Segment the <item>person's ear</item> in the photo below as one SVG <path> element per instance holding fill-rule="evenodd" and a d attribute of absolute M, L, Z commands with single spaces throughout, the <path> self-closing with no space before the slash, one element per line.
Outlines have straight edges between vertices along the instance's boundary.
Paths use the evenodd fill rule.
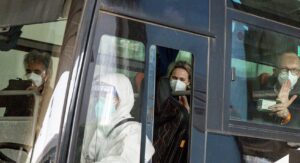
<path fill-rule="evenodd" d="M 49 80 L 49 76 L 50 76 L 48 72 L 46 70 L 45 73 L 44 72 L 42 78 L 43 78 L 45 83 Z"/>
<path fill-rule="evenodd" d="M 186 84 L 186 89 L 190 89 L 191 88 L 191 84 L 189 80 Z"/>
<path fill-rule="evenodd" d="M 191 83 L 189 77 L 188 80 L 186 84 L 187 84 L 188 87 Z"/>

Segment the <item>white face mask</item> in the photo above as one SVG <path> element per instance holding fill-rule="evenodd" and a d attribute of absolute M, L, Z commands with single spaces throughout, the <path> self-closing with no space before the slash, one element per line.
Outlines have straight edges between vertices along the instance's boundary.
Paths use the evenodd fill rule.
<path fill-rule="evenodd" d="M 185 91 L 187 86 L 185 83 L 179 80 L 177 80 L 171 79 L 170 82 L 170 84 L 172 91 L 176 92 L 177 91 Z"/>
<path fill-rule="evenodd" d="M 287 80 L 289 80 L 291 83 L 291 90 L 297 82 L 298 78 L 298 77 L 297 75 L 293 75 L 290 71 L 287 72 L 283 72 L 279 73 L 278 78 L 278 80 L 281 85 Z"/>
<path fill-rule="evenodd" d="M 35 74 L 37 73 L 31 72 L 33 73 L 26 74 L 26 76 L 28 80 L 32 80 L 35 85 L 35 86 L 39 87 L 43 84 L 43 80 L 41 76 L 42 75 Z"/>

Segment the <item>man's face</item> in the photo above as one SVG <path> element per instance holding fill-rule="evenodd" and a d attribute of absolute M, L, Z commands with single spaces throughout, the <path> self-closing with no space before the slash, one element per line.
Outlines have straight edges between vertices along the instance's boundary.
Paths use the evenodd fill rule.
<path fill-rule="evenodd" d="M 289 80 L 291 83 L 291 87 L 293 87 L 296 83 L 300 75 L 300 69 L 299 71 L 300 62 L 297 55 L 292 53 L 287 53 L 280 57 L 278 68 L 278 80 L 280 84 L 282 84 L 287 80 Z"/>
<path fill-rule="evenodd" d="M 299 60 L 297 56 L 285 56 L 281 58 L 280 67 L 278 67 L 282 69 L 295 70 L 299 70 Z"/>
<path fill-rule="evenodd" d="M 187 71 L 185 69 L 179 68 L 177 68 L 174 70 L 173 71 L 170 78 L 174 80 L 179 80 L 183 82 L 187 85 L 191 84 L 190 83 L 189 79 L 189 75 Z"/>
<path fill-rule="evenodd" d="M 26 75 L 28 75 L 32 73 L 35 73 L 37 75 L 41 76 L 41 77 L 43 81 L 43 82 L 47 81 L 48 77 L 48 75 L 44 65 L 42 63 L 38 62 L 31 62 L 25 66 Z"/>

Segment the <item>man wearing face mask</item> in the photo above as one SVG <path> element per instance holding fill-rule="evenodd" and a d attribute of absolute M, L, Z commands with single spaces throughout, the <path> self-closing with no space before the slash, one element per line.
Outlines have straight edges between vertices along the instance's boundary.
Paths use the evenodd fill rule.
<path fill-rule="evenodd" d="M 50 85 L 50 81 L 52 70 L 52 59 L 50 54 L 46 52 L 42 52 L 35 50 L 33 50 L 25 55 L 24 60 L 25 76 L 24 78 L 32 81 L 32 85 L 26 89 L 29 90 L 33 90 L 37 91 L 40 96 L 38 116 L 36 130 L 38 134 L 39 131 L 42 123 L 44 119 L 53 90 Z"/>
<path fill-rule="evenodd" d="M 270 76 L 266 84 L 262 89 L 265 90 L 273 90 L 276 95 L 277 95 L 276 100 L 276 104 L 269 107 L 270 113 L 272 114 L 264 114 L 263 118 L 268 121 L 272 121 L 273 123 L 277 123 L 282 125 L 286 125 L 299 126 L 298 118 L 293 117 L 298 116 L 297 113 L 300 105 L 299 102 L 295 101 L 300 90 L 300 86 L 298 80 L 300 73 L 300 61 L 297 55 L 291 52 L 287 52 L 279 56 L 277 66 L 274 70 L 274 75 Z"/>
<path fill-rule="evenodd" d="M 255 118 L 262 118 L 266 122 L 270 122 L 274 124 L 283 125 L 293 126 L 298 127 L 300 126 L 299 113 L 300 115 L 300 104 L 297 98 L 297 94 L 299 94 L 300 86 L 298 80 L 300 73 L 300 61 L 297 55 L 291 52 L 287 52 L 279 56 L 276 69 L 274 69 L 274 74 L 268 78 L 267 83 L 260 89 L 267 90 L 272 90 L 276 95 L 276 99 L 277 103 L 275 105 L 271 105 L 268 109 L 270 111 L 266 112 L 259 111 L 254 113 Z M 245 162 L 274 162 L 286 155 L 291 150 L 296 148 L 298 144 L 263 139 L 243 137 L 238 137 L 237 140 L 241 147 L 244 156 Z"/>
<path fill-rule="evenodd" d="M 25 55 L 23 60 L 25 72 L 24 79 L 27 80 L 31 80 L 33 83 L 24 89 L 29 90 L 33 90 L 37 92 L 38 96 L 41 96 L 39 103 L 39 109 L 37 127 L 39 130 L 39 125 L 43 119 L 49 102 L 52 91 L 52 89 L 49 85 L 49 79 L 51 75 L 52 61 L 50 54 L 45 52 L 41 52 L 34 50 Z M 33 112 L 32 111 L 32 104 L 26 106 L 21 103 L 15 102 L 10 102 L 6 100 L 2 100 L 6 108 L 4 116 L 32 116 Z M 34 98 L 26 98 L 25 99 L 31 100 Z M 14 90 L 7 88 L 3 90 Z M 16 97 L 20 99 L 22 97 Z M 30 103 L 35 103 L 36 101 L 32 102 Z M 25 100 L 20 100 L 23 101 Z"/>
<path fill-rule="evenodd" d="M 299 94 L 299 85 L 296 86 L 298 79 L 300 75 L 300 61 L 298 57 L 295 53 L 285 53 L 279 57 L 278 64 L 278 68 L 275 74 L 278 74 L 278 78 L 277 76 L 278 81 L 274 86 L 274 91 L 278 93 L 276 101 L 278 101 L 278 104 L 271 106 L 270 108 L 274 114 L 280 118 L 281 118 L 281 124 L 287 124 L 292 120 L 292 116 L 291 111 L 293 111 L 297 109 L 292 106 L 293 102 L 296 100 L 297 96 L 297 90 Z M 290 94 L 294 94 L 294 95 L 290 97 Z"/>
<path fill-rule="evenodd" d="M 192 70 L 190 65 L 186 62 L 182 61 L 178 61 L 170 66 L 169 76 L 166 78 L 162 78 L 158 84 L 156 96 L 155 107 L 154 140 L 154 146 L 157 152 L 155 154 L 153 158 L 153 162 L 160 163 L 168 162 L 177 163 L 181 163 L 188 162 L 187 156 L 188 150 L 188 145 L 189 137 L 188 133 L 189 127 L 189 115 L 190 111 L 189 100 L 189 94 L 187 93 L 190 87 Z M 163 135 L 168 135 L 167 137 Z"/>
<path fill-rule="evenodd" d="M 43 52 L 39 52 L 35 50 L 34 50 L 29 53 L 26 54 L 24 58 L 24 67 L 26 72 L 25 77 L 25 79 L 30 80 L 32 80 L 32 86 L 26 89 L 33 90 L 31 89 L 36 90 L 40 93 L 43 93 L 44 87 L 48 84 L 48 80 L 50 77 L 51 72 L 52 68 L 52 61 L 51 56 L 47 53 Z"/>

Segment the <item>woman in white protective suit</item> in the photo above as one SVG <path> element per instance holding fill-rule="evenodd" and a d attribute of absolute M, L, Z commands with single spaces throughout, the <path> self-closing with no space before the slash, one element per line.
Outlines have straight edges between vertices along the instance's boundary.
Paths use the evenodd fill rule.
<path fill-rule="evenodd" d="M 87 156 L 85 157 L 88 162 L 111 163 L 137 163 L 140 161 L 141 133 L 141 124 L 133 120 L 130 112 L 134 104 L 134 95 L 131 83 L 125 75 L 115 73 L 100 77 L 100 81 L 93 85 L 92 91 L 96 89 L 98 100 L 94 103 L 97 120 L 98 122 L 96 130 L 93 135 L 86 152 Z M 147 137 L 146 139 L 145 162 L 149 161 L 154 153 L 154 149 L 152 144 Z"/>

